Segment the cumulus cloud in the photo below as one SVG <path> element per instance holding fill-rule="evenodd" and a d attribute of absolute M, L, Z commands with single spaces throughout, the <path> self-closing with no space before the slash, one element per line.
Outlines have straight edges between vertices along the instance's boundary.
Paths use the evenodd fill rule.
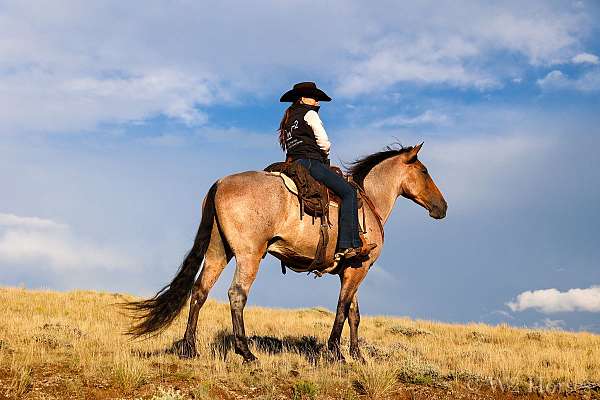
<path fill-rule="evenodd" d="M 145 71 L 134 76 L 114 77 L 87 76 L 82 71 L 71 75 L 60 71 L 19 71 L 8 77 L 0 78 L 4 92 L 0 97 L 0 124 L 4 132 L 38 131 L 45 132 L 71 132 L 93 130 L 102 122 L 117 123 L 140 120 L 162 115 L 179 120 L 188 125 L 201 125 L 207 121 L 206 114 L 198 110 L 198 106 L 210 104 L 216 96 L 202 78 L 187 75 L 175 70 Z"/>
<path fill-rule="evenodd" d="M 14 0 L 4 2 L 0 20 L 0 132 L 35 132 L 92 130 L 103 122 L 125 122 L 165 116 L 193 126 L 207 123 L 206 106 L 233 101 L 244 102 L 247 96 L 276 95 L 293 80 L 304 79 L 307 70 L 313 79 L 329 81 L 335 95 L 354 96 L 369 92 L 384 91 L 399 83 L 490 89 L 496 87 L 519 71 L 503 69 L 500 54 L 518 54 L 524 61 L 517 68 L 569 59 L 585 35 L 589 24 L 583 9 L 541 1 L 502 3 L 493 7 L 445 1 L 388 4 L 377 6 L 361 2 L 304 3 L 263 0 L 249 8 L 230 1 L 207 4 L 199 2 L 180 2 L 167 7 L 160 1 L 130 2 L 109 1 L 84 7 L 72 0 L 60 0 L 50 3 L 34 3 Z M 290 21 L 310 20 L 317 29 L 303 30 L 290 29 Z M 514 70 L 515 58 L 511 56 L 509 66 Z"/>
<path fill-rule="evenodd" d="M 501 53 L 517 54 L 525 58 L 528 65 L 549 65 L 567 60 L 583 33 L 584 19 L 580 12 L 571 8 L 555 8 L 540 2 L 530 2 L 526 5 L 508 2 L 492 7 L 481 5 L 461 6 L 454 2 L 436 2 L 434 8 L 430 2 L 420 2 L 408 9 L 403 5 L 396 9 L 385 10 L 405 32 L 399 34 L 397 29 L 381 37 L 371 37 L 356 48 L 357 62 L 351 66 L 350 73 L 342 78 L 339 89 L 342 94 L 353 95 L 377 91 L 398 83 L 439 84 L 455 87 L 480 89 L 484 90 L 502 86 L 502 81 L 507 78 L 497 69 L 485 64 L 493 58 L 496 65 L 502 63 Z M 385 20 L 385 16 L 377 16 Z"/>
<path fill-rule="evenodd" d="M 544 88 L 550 89 L 551 88 L 565 88 L 569 86 L 569 78 L 559 70 L 554 70 L 549 72 L 545 77 L 537 80 L 538 85 Z"/>
<path fill-rule="evenodd" d="M 544 313 L 568 312 L 577 311 L 600 312 L 600 286 L 594 286 L 584 289 L 576 288 L 563 292 L 553 288 L 524 292 L 518 295 L 515 301 L 505 303 L 514 312 L 530 309 L 534 309 Z"/>
<path fill-rule="evenodd" d="M 67 225 L 50 220 L 34 217 L 24 217 L 11 214 L 0 213 L 0 264 L 20 265 L 36 263 L 58 270 L 101 268 L 113 269 L 132 265 L 132 259 L 111 249 L 99 246 L 73 233 Z"/>
<path fill-rule="evenodd" d="M 571 78 L 559 70 L 554 70 L 550 72 L 543 78 L 537 80 L 537 84 L 544 90 L 575 90 L 583 92 L 594 92 L 600 90 L 600 70 L 595 70 L 589 71 L 576 78 Z"/>
<path fill-rule="evenodd" d="M 599 59 L 596 55 L 588 53 L 582 53 L 578 54 L 572 58 L 572 62 L 575 64 L 583 64 L 587 63 L 595 65 L 599 63 Z"/>
<path fill-rule="evenodd" d="M 340 94 L 349 96 L 380 91 L 397 83 L 436 84 L 441 84 L 459 87 L 473 87 L 482 89 L 491 88 L 499 85 L 498 80 L 488 72 L 465 66 L 465 60 L 474 56 L 478 52 L 465 43 L 457 49 L 445 48 L 452 45 L 445 41 L 439 41 L 433 38 L 426 40 L 414 42 L 409 38 L 386 38 L 377 43 L 365 44 L 365 53 L 360 61 L 351 67 L 350 73 L 342 79 L 337 89 Z"/>

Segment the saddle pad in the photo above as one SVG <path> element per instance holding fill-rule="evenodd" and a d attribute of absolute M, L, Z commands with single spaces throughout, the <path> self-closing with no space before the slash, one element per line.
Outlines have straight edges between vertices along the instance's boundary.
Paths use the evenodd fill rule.
<path fill-rule="evenodd" d="M 298 195 L 297 187 L 293 180 L 288 176 L 280 172 L 265 172 L 268 174 L 276 176 L 278 176 L 283 179 L 282 180 L 287 189 L 292 193 L 296 195 Z M 334 201 L 330 201 L 328 206 L 339 207 L 338 203 Z"/>
<path fill-rule="evenodd" d="M 286 188 L 292 193 L 297 196 L 298 194 L 296 185 L 292 179 L 288 176 L 280 172 L 265 172 L 275 176 L 279 176 L 282 180 Z M 329 204 L 330 207 L 339 207 L 338 203 L 334 201 L 330 201 Z M 361 231 L 364 231 L 363 221 L 359 218 L 359 227 Z M 364 208 L 363 211 L 364 214 Z"/>

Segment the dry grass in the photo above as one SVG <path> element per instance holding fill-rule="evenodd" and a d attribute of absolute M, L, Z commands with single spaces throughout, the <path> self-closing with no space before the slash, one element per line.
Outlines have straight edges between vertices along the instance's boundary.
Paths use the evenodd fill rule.
<path fill-rule="evenodd" d="M 596 396 L 600 383 L 600 336 L 587 333 L 571 333 L 556 331 L 535 331 L 502 326 L 494 327 L 481 324 L 456 325 L 402 318 L 363 317 L 361 324 L 362 348 L 367 364 L 330 364 L 321 359 L 321 350 L 328 336 L 333 314 L 322 308 L 290 310 L 249 307 L 246 313 L 246 331 L 255 336 L 250 341 L 261 362 L 245 366 L 230 347 L 230 317 L 228 305 L 209 300 L 200 314 L 197 345 L 200 356 L 192 360 L 183 360 L 164 352 L 184 332 L 186 315 L 182 315 L 171 328 L 161 335 L 142 341 L 131 342 L 123 334 L 130 321 L 113 304 L 134 298 L 126 295 L 81 291 L 64 293 L 0 288 L 0 397 L 40 399 L 88 398 L 167 399 L 251 398 L 266 399 L 411 398 L 443 396 L 449 393 L 502 393 L 561 390 L 579 395 L 578 388 Z M 347 327 L 342 342 L 347 348 Z"/>

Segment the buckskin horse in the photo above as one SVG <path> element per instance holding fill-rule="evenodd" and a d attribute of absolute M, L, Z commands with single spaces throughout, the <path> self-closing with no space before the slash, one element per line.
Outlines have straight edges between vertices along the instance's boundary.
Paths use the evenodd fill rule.
<path fill-rule="evenodd" d="M 196 355 L 195 337 L 199 311 L 205 302 L 209 292 L 232 257 L 236 258 L 236 269 L 228 293 L 232 318 L 235 351 L 247 362 L 257 359 L 249 349 L 244 324 L 243 314 L 249 291 L 256 277 L 261 261 L 268 252 L 289 265 L 297 272 L 307 271 L 315 253 L 320 226 L 309 218 L 299 219 L 299 201 L 284 185 L 280 177 L 261 171 L 251 171 L 231 175 L 218 180 L 210 189 L 203 202 L 201 222 L 192 247 L 173 280 L 150 299 L 128 303 L 126 307 L 132 311 L 137 320 L 128 333 L 136 337 L 158 332 L 169 326 L 191 297 L 188 321 L 184 337 L 173 345 L 173 350 L 182 357 L 192 357 Z M 345 361 L 339 346 L 344 323 L 348 319 L 350 330 L 350 354 L 354 359 L 363 360 L 359 347 L 358 330 L 360 319 L 357 290 L 370 268 L 379 256 L 383 246 L 383 225 L 389 216 L 399 195 L 408 198 L 428 210 L 430 216 L 436 219 L 445 218 L 447 203 L 425 167 L 417 158 L 422 144 L 412 147 L 390 147 L 355 161 L 350 165 L 348 173 L 364 190 L 374 208 L 363 206 L 366 235 L 369 241 L 378 244 L 366 260 L 349 260 L 334 272 L 340 276 L 341 284 L 335 318 L 327 345 L 331 355 L 339 361 Z M 337 235 L 337 210 L 331 207 L 332 235 L 326 250 L 326 259 L 333 260 Z M 195 279 L 203 261 L 199 276 Z"/>

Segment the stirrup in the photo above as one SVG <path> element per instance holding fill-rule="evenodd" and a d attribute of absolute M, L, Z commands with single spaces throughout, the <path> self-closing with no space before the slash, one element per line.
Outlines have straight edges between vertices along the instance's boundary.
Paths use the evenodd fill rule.
<path fill-rule="evenodd" d="M 336 253 L 334 256 L 334 261 L 341 261 L 342 259 L 363 258 L 367 257 L 372 250 L 378 246 L 374 243 L 369 244 L 364 244 L 363 246 L 354 248 L 348 248 L 341 252 Z"/>

